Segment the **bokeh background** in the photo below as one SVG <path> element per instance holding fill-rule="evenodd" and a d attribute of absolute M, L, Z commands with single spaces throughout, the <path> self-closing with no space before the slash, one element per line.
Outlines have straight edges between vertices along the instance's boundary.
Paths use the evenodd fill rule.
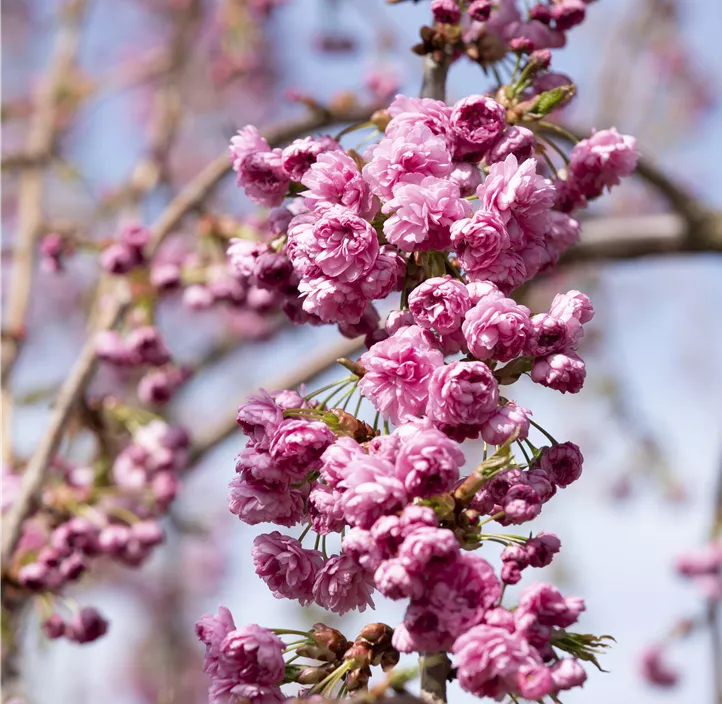
<path fill-rule="evenodd" d="M 597 312 L 581 351 L 588 364 L 587 385 L 572 398 L 520 381 L 515 398 L 557 437 L 576 441 L 585 453 L 584 477 L 545 509 L 536 526 L 560 535 L 564 547 L 550 575 L 565 593 L 584 595 L 588 606 L 580 629 L 614 636 L 616 643 L 601 663 L 608 673 L 592 672 L 584 689 L 564 696 L 564 702 L 714 702 L 714 668 L 710 631 L 701 629 L 669 646 L 668 659 L 682 674 L 677 688 L 657 690 L 639 676 L 639 656 L 647 646 L 662 641 L 681 618 L 699 618 L 707 609 L 703 594 L 674 574 L 674 557 L 709 540 L 722 457 L 722 261 L 718 252 L 588 262 L 562 268 L 528 292 L 532 308 L 542 309 L 556 290 L 579 288 L 592 296 Z M 295 627 L 336 617 L 273 598 L 253 572 L 249 546 L 258 532 L 227 513 L 226 490 L 243 437 L 233 432 L 191 469 L 167 527 L 169 543 L 141 570 L 113 568 L 85 582 L 74 594 L 79 601 L 97 604 L 112 621 L 108 636 L 89 646 L 45 642 L 35 628 L 28 628 L 25 669 L 32 701 L 131 704 L 150 702 L 204 702 L 206 682 L 192 625 L 199 616 L 226 604 L 240 623 Z M 422 62 L 408 50 L 428 16 L 428 2 L 387 5 L 381 0 L 279 0 L 266 19 L 249 11 L 251 0 L 206 0 L 185 48 L 175 137 L 159 181 L 138 203 L 134 215 L 150 223 L 176 191 L 224 148 L 235 129 L 247 123 L 274 124 L 300 112 L 299 95 L 325 102 L 347 92 L 362 97 L 379 84 L 413 94 L 419 89 Z M 555 52 L 553 66 L 578 81 L 578 96 L 563 119 L 581 130 L 612 125 L 637 136 L 641 152 L 707 207 L 722 210 L 719 165 L 722 152 L 722 63 L 719 52 L 722 5 L 718 0 L 601 0 L 588 6 L 587 23 L 569 33 L 568 47 Z M 188 0 L 90 0 L 84 9 L 77 67 L 67 88 L 61 150 L 45 176 L 48 229 L 74 228 L 90 240 L 111 238 L 123 207 L 124 187 L 153 142 L 152 124 L 179 15 L 188 11 Z M 226 425 L 243 396 L 286 375 L 339 341 L 335 328 L 293 329 L 245 312 L 191 312 L 172 299 L 162 309 L 159 324 L 175 356 L 188 363 L 209 362 L 173 402 L 171 415 L 200 437 Z M 89 290 L 97 275 L 95 258 L 80 251 L 60 275 L 37 271 L 28 324 L 29 336 L 13 375 L 13 391 L 21 401 L 5 428 L 19 457 L 29 456 L 48 419 L 50 393 L 63 380 L 84 338 Z M 47 67 L 64 8 L 57 0 L 5 0 L 2 10 L 2 107 L 4 156 L 18 151 L 26 137 L 30 90 Z M 594 209 L 595 226 L 620 237 L 630 218 L 669 212 L 667 200 L 642 180 L 634 180 Z M 10 264 L 18 180 L 9 168 L 3 171 L 3 275 Z M 450 71 L 449 100 L 486 89 L 488 82 L 478 66 L 460 61 Z M 208 212 L 241 217 L 253 209 L 230 181 L 209 201 Z M 376 619 L 394 625 L 402 619 L 402 606 L 378 597 Z M 179 247 L 198 237 L 203 219 L 190 218 L 174 237 Z M 345 619 L 347 635 L 356 632 L 369 613 Z M 101 378 L 92 392 L 106 394 L 117 380 Z M 315 386 L 339 375 L 333 370 L 308 381 Z M 449 701 L 471 700 L 453 685 Z"/>

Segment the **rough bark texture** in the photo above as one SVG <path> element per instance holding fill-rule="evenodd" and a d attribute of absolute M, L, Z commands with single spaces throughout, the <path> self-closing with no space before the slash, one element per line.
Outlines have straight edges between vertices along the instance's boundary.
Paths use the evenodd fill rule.
<path fill-rule="evenodd" d="M 421 699 L 428 704 L 437 704 L 447 701 L 446 683 L 451 669 L 450 661 L 445 652 L 439 653 L 425 653 L 420 656 L 419 661 L 421 677 Z"/>

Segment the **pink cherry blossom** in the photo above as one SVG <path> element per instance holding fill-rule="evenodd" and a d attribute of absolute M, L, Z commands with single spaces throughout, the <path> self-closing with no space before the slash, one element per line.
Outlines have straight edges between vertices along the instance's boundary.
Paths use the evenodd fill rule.
<path fill-rule="evenodd" d="M 498 404 L 498 386 L 490 369 L 483 362 L 453 362 L 435 369 L 429 383 L 429 394 L 427 414 L 435 422 L 452 426 L 463 425 L 479 425 L 487 420 Z"/>
<path fill-rule="evenodd" d="M 593 198 L 602 194 L 605 189 L 619 184 L 621 177 L 630 175 L 635 169 L 639 156 L 636 139 L 627 135 L 620 135 L 615 128 L 593 132 L 592 136 L 577 143 L 571 152 L 569 167 L 569 182 L 587 197 Z"/>
<path fill-rule="evenodd" d="M 365 155 L 367 162 L 362 171 L 363 177 L 374 193 L 385 200 L 391 200 L 394 196 L 394 187 L 398 184 L 409 183 L 418 184 L 427 176 L 442 178 L 447 177 L 451 170 L 451 162 L 445 139 L 436 135 L 425 124 L 409 124 L 400 126 L 393 137 L 386 137 L 377 144 L 370 146 Z"/>
<path fill-rule="evenodd" d="M 276 598 L 297 599 L 304 606 L 313 600 L 313 586 L 317 575 L 323 564 L 323 557 L 320 551 L 305 549 L 298 540 L 275 531 L 269 534 L 263 534 L 254 539 L 252 553 L 256 573 L 268 586 Z"/>
<path fill-rule="evenodd" d="M 259 485 L 249 483 L 239 476 L 232 479 L 229 485 L 230 491 L 228 498 L 230 512 L 236 515 L 244 522 L 253 525 L 264 522 L 269 522 L 288 527 L 295 525 L 302 519 L 304 513 L 303 502 L 303 496 L 299 490 L 292 488 L 287 491 L 266 488 Z"/>
<path fill-rule="evenodd" d="M 458 479 L 461 467 L 464 463 L 464 455 L 458 444 L 436 429 L 427 429 L 419 432 L 410 440 L 402 444 L 396 459 L 396 475 L 404 484 L 407 494 L 411 497 L 429 497 L 449 491 Z"/>
<path fill-rule="evenodd" d="M 397 424 L 407 418 L 423 414 L 429 397 L 429 385 L 432 372 L 443 364 L 443 354 L 433 346 L 427 332 L 417 326 L 409 326 L 402 329 L 387 339 L 374 345 L 370 350 L 362 355 L 359 361 L 367 371 L 359 383 L 359 389 L 385 417 Z"/>
<path fill-rule="evenodd" d="M 538 358 L 532 366 L 531 375 L 532 380 L 545 386 L 564 393 L 576 393 L 581 390 L 586 376 L 586 371 L 584 362 L 576 353 L 566 348 L 561 352 Z"/>
<path fill-rule="evenodd" d="M 430 330 L 432 329 L 441 334 L 448 334 L 456 331 L 460 328 L 465 315 L 471 306 L 471 301 L 467 290 L 463 283 L 446 275 L 446 277 L 436 277 L 428 279 L 412 291 L 408 298 L 409 309 L 417 325 Z"/>
<path fill-rule="evenodd" d="M 330 557 L 317 575 L 313 589 L 314 600 L 321 607 L 342 615 L 349 611 L 357 609 L 362 612 L 369 606 L 374 607 L 374 603 L 371 597 L 374 587 L 372 573 L 360 566 L 348 555 L 341 554 Z"/>
<path fill-rule="evenodd" d="M 512 360 L 521 354 L 526 344 L 531 328 L 529 309 L 508 298 L 493 296 L 485 296 L 466 313 L 462 329 L 469 350 L 478 360 L 495 359 L 503 362 Z"/>
<path fill-rule="evenodd" d="M 384 224 L 384 232 L 388 242 L 408 252 L 432 249 L 439 250 L 449 249 L 450 243 L 450 228 L 455 221 L 469 215 L 471 210 L 469 203 L 461 198 L 458 186 L 448 180 L 431 176 L 405 183 L 401 182 L 393 188 L 393 197 L 389 198 L 382 208 L 383 212 L 391 215 Z"/>
<path fill-rule="evenodd" d="M 371 219 L 378 209 L 378 203 L 363 178 L 355 161 L 342 150 L 334 150 L 320 154 L 314 164 L 306 172 L 300 182 L 309 189 L 303 193 L 304 202 L 308 208 L 316 212 L 321 212 L 335 205 L 342 206 L 365 218 Z"/>
<path fill-rule="evenodd" d="M 538 654 L 521 635 L 509 632 L 504 629 L 485 625 L 478 625 L 466 632 L 457 639 L 453 647 L 457 669 L 457 676 L 462 689 L 480 697 L 500 698 L 506 693 L 518 693 L 517 675 L 524 668 L 532 668 L 542 666 L 542 661 Z"/>
<path fill-rule="evenodd" d="M 512 245 L 519 247 L 530 236 L 542 236 L 549 229 L 551 217 L 550 212 L 554 203 L 555 191 L 553 184 L 542 176 L 537 174 L 537 161 L 531 158 L 521 162 L 511 153 L 505 160 L 491 165 L 487 179 L 477 190 L 482 207 L 497 211 L 507 228 Z"/>

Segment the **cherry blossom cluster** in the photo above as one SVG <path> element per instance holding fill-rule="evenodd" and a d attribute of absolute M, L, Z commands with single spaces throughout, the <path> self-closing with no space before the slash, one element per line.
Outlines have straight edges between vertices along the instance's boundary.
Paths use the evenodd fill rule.
<path fill-rule="evenodd" d="M 44 617 L 42 628 L 49 638 L 65 637 L 78 643 L 90 642 L 105 634 L 108 628 L 108 622 L 92 606 L 80 609 L 62 596 L 64 588 L 80 579 L 97 561 L 106 558 L 130 567 L 140 567 L 164 539 L 164 532 L 159 522 L 179 490 L 179 473 L 187 462 L 188 436 L 182 428 L 170 426 L 159 419 L 135 426 L 131 441 L 115 458 L 112 465 L 81 466 L 56 463 L 54 481 L 44 492 L 40 510 L 23 524 L 23 532 L 9 568 L 9 574 L 14 585 L 40 595 Z M 19 486 L 19 475 L 3 470 L 3 511 L 11 504 Z M 64 608 L 72 614 L 68 621 L 58 612 Z"/>
<path fill-rule="evenodd" d="M 229 507 L 244 523 L 307 524 L 298 538 L 275 531 L 255 538 L 252 554 L 256 571 L 277 598 L 293 599 L 341 614 L 373 607 L 372 592 L 408 603 L 403 620 L 393 631 L 390 644 L 399 652 L 452 652 L 461 687 L 479 696 L 541 699 L 582 684 L 587 678 L 579 660 L 593 661 L 605 646 L 604 639 L 569 631 L 585 607 L 581 599 L 562 596 L 551 584 L 535 583 L 522 587 L 516 606 L 503 605 L 504 586 L 520 582 L 526 569 L 548 566 L 562 545 L 554 534 L 523 535 L 487 533 L 487 524 L 521 525 L 539 516 L 543 505 L 581 476 L 583 456 L 574 442 L 557 442 L 505 390 L 524 376 L 555 391 L 577 393 L 587 374 L 577 350 L 594 311 L 589 298 L 578 290 L 557 294 L 547 311 L 534 314 L 513 297 L 521 285 L 553 267 L 579 236 L 579 224 L 572 214 L 635 170 L 636 142 L 610 128 L 576 143 L 568 157 L 548 135 L 573 137 L 543 117 L 570 100 L 574 86 L 548 73 L 549 52 L 535 46 L 513 47 L 518 60 L 510 81 L 493 95 L 472 95 L 450 106 L 436 100 L 398 96 L 370 122 L 381 138 L 360 153 L 328 137 L 300 139 L 285 148 L 271 149 L 254 127 L 243 128 L 230 144 L 238 183 L 254 203 L 271 208 L 276 237 L 263 244 L 238 237 L 230 243 L 228 260 L 248 282 L 284 291 L 286 312 L 294 323 L 336 323 L 348 337 L 365 336 L 367 350 L 357 361 L 340 360 L 352 375 L 304 397 L 292 390 L 258 394 L 240 405 L 237 420 L 247 438 L 230 485 Z M 210 701 L 219 701 L 223 684 L 276 686 L 298 678 L 243 679 L 237 663 L 221 677 L 215 667 L 213 642 L 199 634 L 208 649 L 206 668 L 212 679 Z M 539 4 L 532 22 L 559 34 L 578 22 L 557 2 L 544 20 Z M 323 692 L 345 691 L 354 668 L 344 662 L 328 673 Z M 444 26 L 461 21 L 461 5 L 433 1 L 435 19 Z M 467 475 L 461 442 L 481 438 L 484 455 Z M 467 12 L 490 21 L 514 4 L 470 3 Z M 474 551 L 491 542 L 503 544 L 500 571 Z M 398 301 L 384 321 L 372 303 L 395 293 Z M 363 398 L 377 411 L 373 426 L 359 417 Z M 262 702 L 264 695 L 239 691 L 235 695 Z M 544 446 L 531 441 L 532 427 L 543 436 Z M 310 533 L 316 536 L 313 547 L 303 546 Z M 358 394 L 354 414 L 346 410 Z"/>
<path fill-rule="evenodd" d="M 284 230 L 268 246 L 241 239 L 234 240 L 227 254 L 241 275 L 267 286 L 287 287 L 288 313 L 294 322 L 337 322 L 347 336 L 369 335 L 369 346 L 381 335 L 372 302 L 400 289 L 403 297 L 435 272 L 469 283 L 491 282 L 505 295 L 554 264 L 579 235 L 579 224 L 569 213 L 631 173 L 637 161 L 634 140 L 607 129 L 573 147 L 568 168 L 547 179 L 536 155 L 548 151 L 513 110 L 524 110 L 531 127 L 540 103 L 557 99 L 545 92 L 525 101 L 518 95 L 470 96 L 450 107 L 439 101 L 397 96 L 388 109 L 383 139 L 360 155 L 346 152 L 330 138 L 299 140 L 286 149 L 271 150 L 255 128 L 246 126 L 230 143 L 239 183 L 255 203 L 278 207 L 288 193 L 295 200 L 277 220 Z M 470 298 L 447 285 L 445 298 L 454 297 L 460 320 Z M 552 359 L 546 370 L 549 375 L 559 366 L 574 367 L 573 361 Z M 543 74 L 544 60 L 532 55 L 529 72 Z M 580 331 L 571 328 L 566 336 L 567 350 L 575 347 Z M 299 297 L 305 315 L 299 315 Z"/>
<path fill-rule="evenodd" d="M 281 629 L 271 630 L 254 625 L 237 628 L 229 610 L 221 606 L 217 615 L 204 616 L 196 623 L 196 634 L 206 648 L 204 669 L 212 681 L 208 699 L 218 702 L 238 700 L 261 701 L 271 703 L 286 700 L 279 685 L 283 682 L 293 681 L 303 685 L 302 695 L 309 696 L 330 691 L 342 679 L 347 692 L 354 692 L 367 686 L 373 666 L 379 666 L 386 672 L 398 664 L 399 654 L 391 644 L 393 630 L 385 624 L 375 623 L 366 625 L 351 644 L 340 631 L 318 622 L 307 632 Z M 303 657 L 321 664 L 293 665 L 284 661 L 284 654 L 294 652 L 294 658 Z M 289 645 L 280 638 L 285 635 L 294 637 Z"/>
<path fill-rule="evenodd" d="M 438 50 L 445 45 L 450 45 L 458 52 L 481 64 L 497 61 L 509 50 L 527 52 L 534 50 L 560 48 L 566 44 L 566 32 L 585 21 L 586 7 L 594 0 L 542 0 L 536 3 L 520 3 L 515 0 L 472 0 L 466 3 L 455 0 L 432 0 L 431 6 L 435 27 L 423 27 L 421 33 L 422 43 L 413 48 L 419 53 L 423 54 Z"/>

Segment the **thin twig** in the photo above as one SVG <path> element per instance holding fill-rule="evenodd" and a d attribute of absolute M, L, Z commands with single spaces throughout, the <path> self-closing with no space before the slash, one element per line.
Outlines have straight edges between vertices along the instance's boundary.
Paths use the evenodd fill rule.
<path fill-rule="evenodd" d="M 25 333 L 25 323 L 32 289 L 35 243 L 41 231 L 44 218 L 44 167 L 52 152 L 56 140 L 58 99 L 76 61 L 86 0 L 75 0 L 63 9 L 63 23 L 59 31 L 54 49 L 49 59 L 47 76 L 39 83 L 33 112 L 31 116 L 26 144 L 26 154 L 29 158 L 27 165 L 21 170 L 18 191 L 18 223 L 13 245 L 13 255 L 2 344 L 1 381 L 3 394 L 7 393 L 10 372 L 15 364 Z"/>
<path fill-rule="evenodd" d="M 337 358 L 352 355 L 363 347 L 363 338 L 358 338 L 351 340 L 344 338 L 336 344 L 313 356 L 306 364 L 298 366 L 291 371 L 261 386 L 269 390 L 291 389 L 311 381 L 336 363 Z M 204 455 L 239 429 L 235 419 L 235 412 L 233 410 L 223 422 L 194 441 L 190 452 L 189 467 L 200 461 Z"/>
<path fill-rule="evenodd" d="M 22 482 L 12 504 L 3 520 L 2 543 L 2 565 L 5 570 L 20 535 L 22 523 L 33 510 L 42 489 L 48 467 L 56 452 L 72 410 L 81 397 L 95 370 L 97 360 L 95 352 L 95 337 L 90 335 L 66 381 L 63 385 L 56 400 L 47 429 L 41 438 L 22 476 Z M 118 291 L 115 299 L 105 312 L 102 329 L 110 329 L 115 326 L 122 316 L 130 301 L 129 296 Z"/>

